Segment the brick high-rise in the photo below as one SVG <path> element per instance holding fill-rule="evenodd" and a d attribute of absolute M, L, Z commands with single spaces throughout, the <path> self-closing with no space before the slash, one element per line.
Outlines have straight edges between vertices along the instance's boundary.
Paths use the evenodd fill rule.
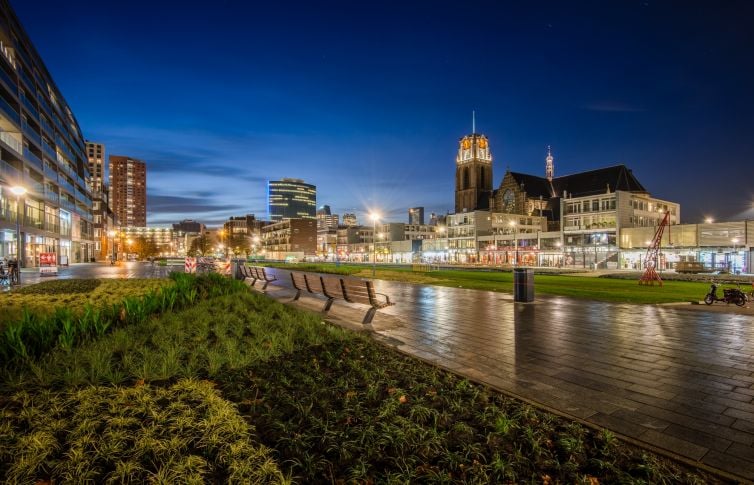
<path fill-rule="evenodd" d="M 110 197 L 110 205 L 117 218 L 121 227 L 146 227 L 146 162 L 126 156 L 110 155 L 109 159 Z"/>

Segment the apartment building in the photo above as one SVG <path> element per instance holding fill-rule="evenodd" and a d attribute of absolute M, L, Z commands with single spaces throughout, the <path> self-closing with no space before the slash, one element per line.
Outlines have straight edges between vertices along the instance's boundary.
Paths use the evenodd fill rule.
<path fill-rule="evenodd" d="M 8 1 L 0 0 L 0 256 L 14 258 L 20 256 L 22 266 L 37 266 L 41 253 L 57 253 L 59 264 L 88 261 L 94 257 L 92 194 L 86 181 L 90 176 L 82 133 L 75 117 Z M 11 190 L 14 186 L 21 195 L 17 195 Z"/>

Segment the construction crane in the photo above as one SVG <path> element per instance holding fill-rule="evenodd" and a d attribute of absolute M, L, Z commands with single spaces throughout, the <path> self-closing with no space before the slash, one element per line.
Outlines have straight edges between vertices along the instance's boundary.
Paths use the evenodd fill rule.
<path fill-rule="evenodd" d="M 656 281 L 661 287 L 663 282 L 656 270 L 662 238 L 665 228 L 668 227 L 668 239 L 670 243 L 670 235 L 669 220 L 670 212 L 666 210 L 665 215 L 655 233 L 654 237 L 649 246 L 644 261 L 646 269 L 639 281 L 639 285 L 654 285 Z"/>

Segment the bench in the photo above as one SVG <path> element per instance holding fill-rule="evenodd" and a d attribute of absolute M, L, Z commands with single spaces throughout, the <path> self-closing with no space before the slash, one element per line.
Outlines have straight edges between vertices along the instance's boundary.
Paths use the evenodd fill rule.
<path fill-rule="evenodd" d="M 275 276 L 267 274 L 264 267 L 254 266 L 249 267 L 244 264 L 240 266 L 240 270 L 244 280 L 248 279 L 252 279 L 251 286 L 254 286 L 257 281 L 260 280 L 265 282 L 261 290 L 265 290 L 269 283 L 278 280 Z"/>
<path fill-rule="evenodd" d="M 366 324 L 371 322 L 377 310 L 393 305 L 388 296 L 375 291 L 373 281 L 331 276 L 322 276 L 313 274 L 297 272 L 291 272 L 292 285 L 297 292 L 293 299 L 298 300 L 304 290 L 311 294 L 319 294 L 328 298 L 322 312 L 328 312 L 336 298 L 351 303 L 365 304 L 371 306 L 361 323 Z"/>

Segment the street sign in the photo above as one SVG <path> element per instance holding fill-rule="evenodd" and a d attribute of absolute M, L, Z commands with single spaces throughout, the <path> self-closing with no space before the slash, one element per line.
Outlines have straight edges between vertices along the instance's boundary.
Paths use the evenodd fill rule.
<path fill-rule="evenodd" d="M 39 271 L 41 276 L 56 276 L 58 273 L 57 262 L 56 257 L 56 253 L 40 253 L 39 258 L 40 262 Z"/>

